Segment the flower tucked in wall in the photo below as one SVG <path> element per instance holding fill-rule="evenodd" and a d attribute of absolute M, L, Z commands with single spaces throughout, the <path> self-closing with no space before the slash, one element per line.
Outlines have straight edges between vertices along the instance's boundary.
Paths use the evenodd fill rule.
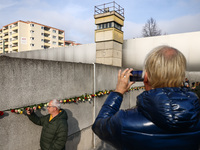
<path fill-rule="evenodd" d="M 0 116 L 3 116 L 4 114 L 4 112 L 2 111 L 0 111 Z"/>
<path fill-rule="evenodd" d="M 85 94 L 80 96 L 71 98 L 67 98 L 59 100 L 61 104 L 70 103 L 77 103 L 84 102 L 88 101 L 89 102 L 95 97 L 100 97 L 107 94 L 111 94 L 109 93 L 113 91 L 111 90 L 106 90 L 104 91 L 99 91 L 94 94 L 89 94 L 85 93 Z M 43 103 L 39 104 L 35 104 L 30 106 L 26 106 L 21 108 L 17 108 L 6 110 L 3 111 L 11 111 L 13 113 L 19 114 L 23 114 L 27 109 L 28 108 L 30 107 L 31 108 L 34 110 L 40 109 L 44 107 L 47 107 L 49 103 Z M 133 87 L 131 88 L 126 92 L 134 90 L 144 89 L 144 87 Z M 0 111 L 0 116 L 1 116 L 5 113 L 2 111 Z"/>

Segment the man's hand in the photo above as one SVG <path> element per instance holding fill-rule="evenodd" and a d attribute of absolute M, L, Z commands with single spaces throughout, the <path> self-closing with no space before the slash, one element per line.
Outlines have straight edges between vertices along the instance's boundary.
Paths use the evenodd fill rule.
<path fill-rule="evenodd" d="M 134 82 L 129 82 L 130 75 L 131 76 L 132 76 L 131 71 L 133 71 L 133 69 L 127 69 L 129 68 L 125 69 L 121 74 L 121 70 L 119 70 L 118 75 L 118 82 L 116 88 L 116 90 L 115 91 L 120 93 L 123 94 L 127 91 L 128 91 L 128 90 L 132 84 L 136 83 Z"/>
<path fill-rule="evenodd" d="M 28 107 L 26 111 L 27 113 L 27 115 L 31 115 L 33 113 L 33 109 L 32 109 Z"/>

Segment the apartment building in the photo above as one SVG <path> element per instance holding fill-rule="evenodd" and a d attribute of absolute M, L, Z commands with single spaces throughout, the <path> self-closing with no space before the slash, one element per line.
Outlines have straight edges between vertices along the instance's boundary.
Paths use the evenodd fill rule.
<path fill-rule="evenodd" d="M 26 51 L 50 48 L 57 47 L 61 47 L 65 46 L 65 34 L 64 30 L 56 29 L 56 28 L 37 23 L 36 22 L 28 21 L 27 22 L 19 20 L 19 21 L 3 26 L 3 27 L 0 31 L 0 53 L 6 53 L 15 52 Z"/>

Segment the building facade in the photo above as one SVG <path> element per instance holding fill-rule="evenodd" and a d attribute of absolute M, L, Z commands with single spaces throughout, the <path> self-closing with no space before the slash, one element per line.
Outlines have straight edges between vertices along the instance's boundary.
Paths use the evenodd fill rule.
<path fill-rule="evenodd" d="M 57 29 L 52 27 L 37 23 L 36 22 L 28 21 L 27 22 L 19 20 L 19 21 L 3 26 L 3 27 L 0 31 L 0 53 L 8 53 L 26 51 L 34 50 L 39 49 L 43 49 L 57 47 L 64 47 L 65 45 L 64 41 L 65 37 L 65 33 L 64 30 Z"/>

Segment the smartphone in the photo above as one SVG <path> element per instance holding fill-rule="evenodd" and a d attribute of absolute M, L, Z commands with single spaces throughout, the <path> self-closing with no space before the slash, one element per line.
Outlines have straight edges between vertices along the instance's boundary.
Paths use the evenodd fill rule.
<path fill-rule="evenodd" d="M 143 76 L 142 75 L 143 71 L 133 71 L 131 72 L 133 76 L 130 76 L 130 81 L 137 81 L 135 82 L 139 81 L 140 81 L 140 82 L 144 80 Z"/>

